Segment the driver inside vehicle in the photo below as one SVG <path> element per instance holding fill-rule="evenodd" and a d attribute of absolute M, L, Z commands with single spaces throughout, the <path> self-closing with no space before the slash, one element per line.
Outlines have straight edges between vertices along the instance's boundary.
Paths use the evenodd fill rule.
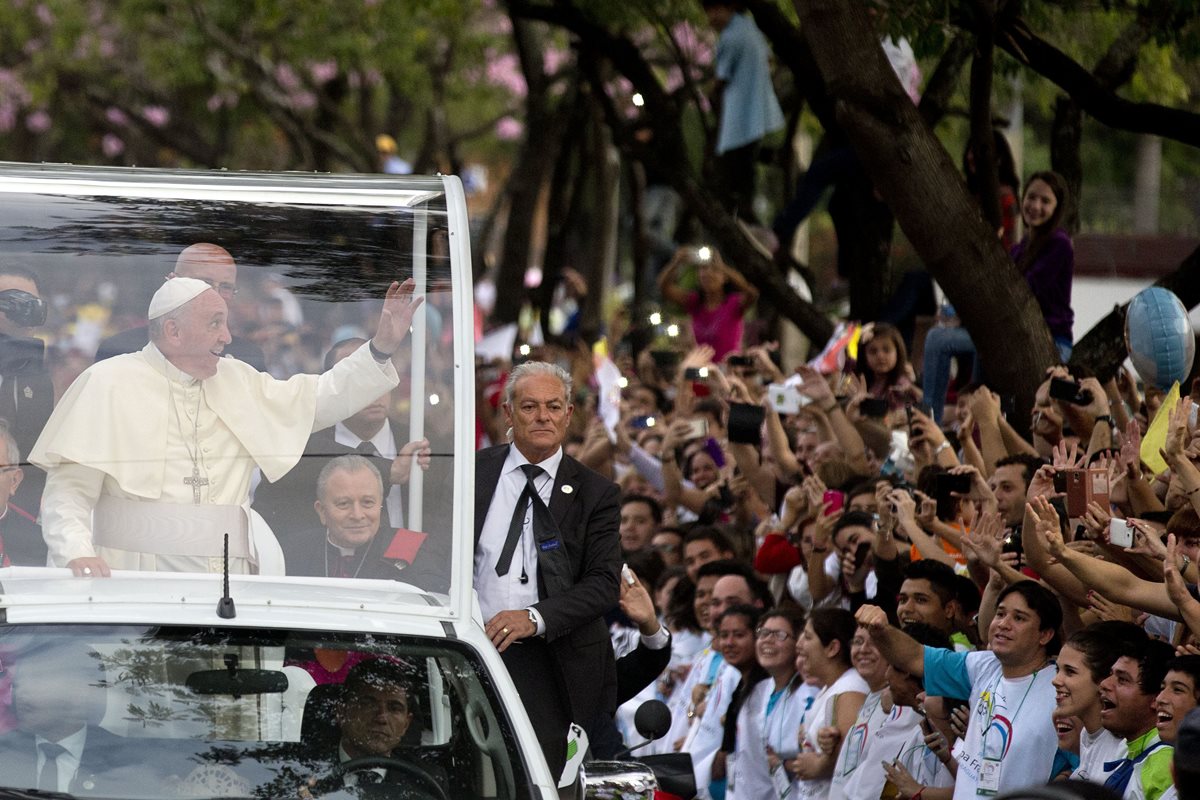
<path fill-rule="evenodd" d="M 335 713 L 340 735 L 337 751 L 323 754 L 331 763 L 329 777 L 312 780 L 301 797 L 315 797 L 345 787 L 359 787 L 363 795 L 410 800 L 445 800 L 446 775 L 440 767 L 415 761 L 399 750 L 414 720 L 412 704 L 415 699 L 410 689 L 410 668 L 400 662 L 381 658 L 362 662 L 354 666 L 347 676 Z"/>

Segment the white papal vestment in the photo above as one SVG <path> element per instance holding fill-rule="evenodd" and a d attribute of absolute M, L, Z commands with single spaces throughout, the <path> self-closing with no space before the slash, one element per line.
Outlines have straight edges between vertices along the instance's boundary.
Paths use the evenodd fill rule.
<path fill-rule="evenodd" d="M 376 362 L 365 345 L 322 375 L 297 375 L 283 382 L 230 357 L 219 360 L 216 376 L 199 381 L 171 365 L 152 342 L 140 352 L 111 358 L 91 366 L 74 381 L 51 416 L 29 459 L 49 473 L 43 497 L 42 523 L 52 565 L 63 566 L 75 558 L 100 556 L 114 569 L 221 572 L 220 552 L 199 556 L 138 551 L 100 544 L 122 533 L 93 529 L 93 511 L 101 501 L 140 511 L 129 503 L 155 505 L 144 510 L 148 520 L 165 510 L 185 536 L 195 536 L 195 526 L 184 524 L 198 488 L 201 504 L 244 514 L 250 521 L 249 557 L 231 558 L 231 572 L 283 574 L 282 555 L 269 527 L 248 508 L 248 492 L 255 465 L 268 480 L 275 481 L 297 463 L 309 435 L 353 414 L 393 388 L 399 381 L 393 364 Z M 210 531 L 219 543 L 224 522 Z M 194 465 L 202 480 L 189 483 Z"/>

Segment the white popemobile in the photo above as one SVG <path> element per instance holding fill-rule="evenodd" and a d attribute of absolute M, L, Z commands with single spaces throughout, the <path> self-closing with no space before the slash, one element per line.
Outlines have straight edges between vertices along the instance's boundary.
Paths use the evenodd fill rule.
<path fill-rule="evenodd" d="M 393 279 L 412 278 L 425 300 L 395 361 L 401 386 L 379 401 L 396 442 L 429 440 L 429 470 L 397 463 L 385 478 L 389 509 L 378 547 L 368 553 L 394 580 L 299 576 L 331 573 L 325 547 L 323 572 L 289 561 L 282 575 L 114 571 L 113 578 L 74 577 L 69 569 L 18 565 L 0 571 L 0 798 L 42 795 L 118 798 L 287 798 L 320 796 L 540 800 L 612 790 L 624 797 L 651 797 L 654 775 L 637 764 L 585 766 L 590 775 L 559 789 L 499 656 L 486 637 L 471 585 L 475 438 L 474 322 L 465 198 L 458 178 L 197 172 L 0 164 L 0 273 L 15 265 L 35 276 L 51 319 L 28 337 L 45 343 L 60 394 L 103 337 L 144 324 L 146 303 L 185 247 L 197 242 L 217 243 L 237 259 L 236 278 L 212 284 L 227 302 L 233 335 L 260 349 L 265 368 L 277 379 L 320 370 L 320 356 L 340 339 L 370 336 L 384 290 Z M 345 714 L 342 682 L 356 665 L 377 659 L 401 666 L 406 708 L 378 710 L 370 735 L 395 738 L 380 755 L 348 759 L 337 727 Z M 301 484 L 287 500 L 273 532 L 285 555 L 306 537 L 327 537 L 312 509 L 317 487 Z M 337 426 L 326 441 L 315 431 L 303 459 L 326 459 L 346 451 Z M 186 467 L 215 482 L 223 468 L 200 454 Z M 203 426 L 188 420 L 177 433 L 202 451 Z"/>

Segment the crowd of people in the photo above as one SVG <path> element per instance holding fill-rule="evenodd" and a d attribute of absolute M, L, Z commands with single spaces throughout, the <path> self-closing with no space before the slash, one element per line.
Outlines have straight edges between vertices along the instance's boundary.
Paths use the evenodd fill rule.
<path fill-rule="evenodd" d="M 644 752 L 689 752 L 701 798 L 957 798 L 999 795 L 1055 782 L 1082 797 L 1200 797 L 1200 710 L 1200 468 L 1199 384 L 1185 385 L 1180 402 L 1164 407 L 1164 391 L 1125 370 L 1103 383 L 1082 368 L 1050 367 L 1036 394 L 1029 424 L 1020 425 L 1008 403 L 982 382 L 969 339 L 956 351 L 925 343 L 923 364 L 907 361 L 914 342 L 887 322 L 864 325 L 856 351 L 825 372 L 783 354 L 773 341 L 747 346 L 741 325 L 754 300 L 753 288 L 709 247 L 682 248 L 659 280 L 664 300 L 675 303 L 680 332 L 635 352 L 623 342 L 614 345 L 611 365 L 580 344 L 537 347 L 529 358 L 559 363 L 572 374 L 574 412 L 564 452 L 620 486 L 620 555 L 650 596 L 671 640 L 668 667 L 616 715 L 629 745 L 641 740 L 630 724 L 637 702 L 656 696 L 671 708 L 671 730 Z M 1026 233 L 1012 238 L 1014 262 L 1040 303 L 1062 357 L 1071 352 L 1071 241 L 1059 226 L 1066 189 L 1054 173 L 1037 173 L 1017 201 Z M 478 373 L 480 441 L 508 442 L 501 391 L 509 364 Z M 637 642 L 638 626 L 616 608 L 608 617 L 617 659 Z M 696 290 L 679 288 L 687 264 L 696 267 Z"/>

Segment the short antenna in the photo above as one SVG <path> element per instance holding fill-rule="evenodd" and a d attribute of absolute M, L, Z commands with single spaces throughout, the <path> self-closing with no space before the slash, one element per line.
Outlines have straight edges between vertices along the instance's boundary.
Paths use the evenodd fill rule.
<path fill-rule="evenodd" d="M 230 593 L 229 533 L 224 533 L 223 572 L 223 595 L 218 602 L 216 612 L 221 619 L 236 619 L 236 610 L 234 601 Z"/>

